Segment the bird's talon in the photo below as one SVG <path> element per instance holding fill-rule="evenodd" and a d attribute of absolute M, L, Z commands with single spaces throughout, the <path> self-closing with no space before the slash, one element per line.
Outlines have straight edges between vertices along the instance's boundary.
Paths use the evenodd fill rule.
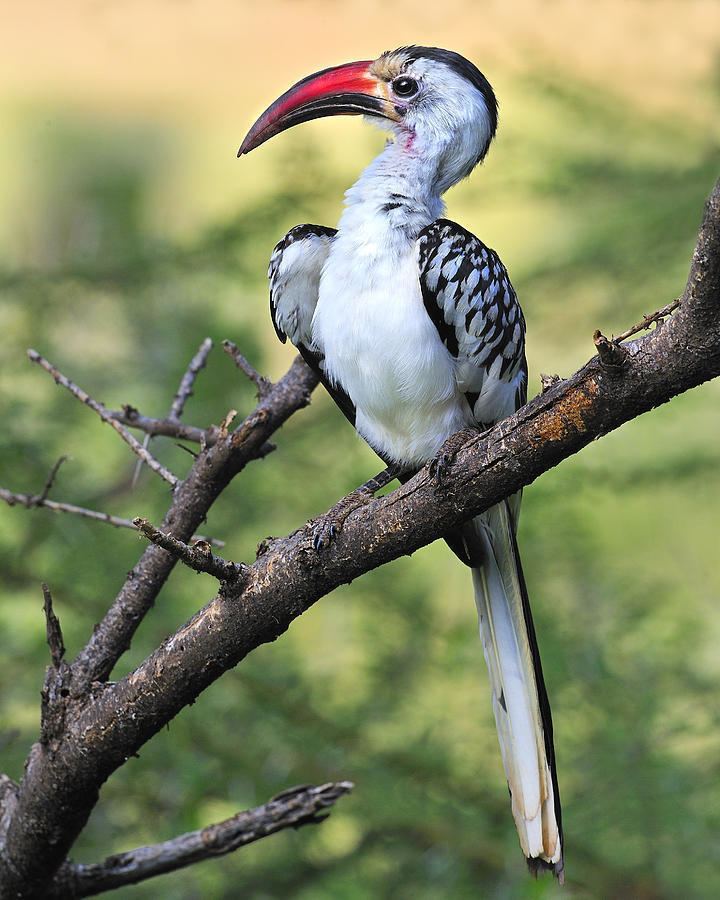
<path fill-rule="evenodd" d="M 453 455 L 441 451 L 431 462 L 429 468 L 429 472 L 432 478 L 440 485 L 448 474 L 453 460 Z"/>
<path fill-rule="evenodd" d="M 348 516 L 355 510 L 374 499 L 372 493 L 358 489 L 344 498 L 321 520 L 314 525 L 312 543 L 315 552 L 319 553 L 333 542 L 339 535 Z"/>

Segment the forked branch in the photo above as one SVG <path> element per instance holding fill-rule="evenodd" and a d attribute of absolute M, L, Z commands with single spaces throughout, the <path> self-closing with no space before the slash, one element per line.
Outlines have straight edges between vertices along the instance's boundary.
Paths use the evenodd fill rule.
<path fill-rule="evenodd" d="M 95 400 L 85 391 L 60 372 L 56 367 L 35 350 L 29 349 L 27 353 L 29 359 L 51 374 L 56 383 L 67 389 L 70 393 L 96 413 L 101 419 L 112 427 L 128 445 L 131 449 L 145 464 L 174 488 L 178 485 L 178 478 L 158 461 L 135 438 L 112 414 L 103 404 Z"/>

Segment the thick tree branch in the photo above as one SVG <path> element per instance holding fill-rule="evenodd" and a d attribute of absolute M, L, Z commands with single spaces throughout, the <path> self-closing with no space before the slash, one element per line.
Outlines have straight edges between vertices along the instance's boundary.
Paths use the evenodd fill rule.
<path fill-rule="evenodd" d="M 177 477 L 151 455 L 147 449 L 135 439 L 133 435 L 120 423 L 104 405 L 95 400 L 81 388 L 65 376 L 53 365 L 35 350 L 29 349 L 27 353 L 29 359 L 51 374 L 56 383 L 64 387 L 75 397 L 95 412 L 102 420 L 110 425 L 116 431 L 132 450 L 145 464 L 174 488 L 179 484 Z"/>
<path fill-rule="evenodd" d="M 709 202 L 680 308 L 661 328 L 624 346 L 628 360 L 619 372 L 610 372 L 596 356 L 572 377 L 553 386 L 503 422 L 483 434 L 470 433 L 439 486 L 427 467 L 389 496 L 374 500 L 351 512 L 336 539 L 319 559 L 312 547 L 312 530 L 306 528 L 272 544 L 249 569 L 236 590 L 224 590 L 167 640 L 130 675 L 78 706 L 52 754 L 33 749 L 8 828 L 5 849 L 0 859 L 0 881 L 6 896 L 29 897 L 48 885 L 95 804 L 100 786 L 125 760 L 217 678 L 260 644 L 275 639 L 322 595 L 372 569 L 441 537 L 452 527 L 504 499 L 592 441 L 667 400 L 720 374 L 720 182 Z M 244 442 L 255 426 L 247 420 L 224 442 Z M 266 404 L 261 420 L 274 414 Z"/>
<path fill-rule="evenodd" d="M 284 829 L 320 823 L 329 815 L 328 810 L 342 797 L 353 789 L 352 783 L 344 781 L 316 786 L 307 786 L 289 789 L 262 806 L 242 812 L 224 821 L 164 842 L 109 857 L 100 864 L 88 865 L 65 865 L 58 874 L 51 889 L 50 897 L 66 900 L 92 896 L 127 885 L 132 884 L 212 858 L 226 854 Z"/>

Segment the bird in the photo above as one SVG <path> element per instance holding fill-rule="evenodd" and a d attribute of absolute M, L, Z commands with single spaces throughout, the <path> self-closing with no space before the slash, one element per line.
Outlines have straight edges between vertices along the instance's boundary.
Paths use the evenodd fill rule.
<path fill-rule="evenodd" d="M 300 80 L 271 104 L 250 128 L 237 153 L 241 157 L 288 128 L 323 116 L 359 115 L 388 132 L 386 145 L 345 194 L 345 207 L 336 229 L 307 223 L 293 227 L 272 251 L 269 268 L 271 319 L 280 341 L 292 341 L 359 434 L 386 464 L 384 474 L 368 482 L 370 492 L 395 477 L 405 481 L 428 463 L 440 478 L 456 448 L 452 439 L 469 428 L 487 429 L 514 412 L 528 400 L 524 318 L 508 273 L 496 252 L 459 225 L 444 218 L 444 192 L 469 175 L 485 158 L 498 126 L 498 104 L 492 85 L 476 65 L 458 53 L 435 47 L 408 45 L 367 60 L 332 66 Z M 551 714 L 517 541 L 520 493 L 455 528 L 445 540 L 471 570 L 482 646 L 487 664 L 500 749 L 520 844 L 532 874 L 547 870 L 564 881 L 564 846 Z"/>

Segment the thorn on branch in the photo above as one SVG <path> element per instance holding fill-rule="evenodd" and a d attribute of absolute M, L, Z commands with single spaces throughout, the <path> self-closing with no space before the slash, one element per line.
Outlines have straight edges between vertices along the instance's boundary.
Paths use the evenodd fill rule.
<path fill-rule="evenodd" d="M 41 725 L 40 742 L 45 745 L 50 745 L 60 737 L 64 729 L 66 712 L 70 690 L 71 669 L 63 660 L 65 649 L 60 623 L 53 610 L 52 596 L 48 584 L 42 583 L 47 642 L 50 650 L 52 665 L 47 668 L 41 695 Z"/>
<path fill-rule="evenodd" d="M 264 399 L 272 389 L 273 386 L 271 381 L 258 373 L 257 371 L 241 352 L 235 343 L 229 340 L 223 340 L 223 349 L 233 360 L 235 364 L 256 386 L 258 399 Z"/>
<path fill-rule="evenodd" d="M 271 549 L 272 545 L 278 538 L 274 536 L 267 536 L 258 542 L 256 550 L 256 559 L 257 559 L 266 554 Z"/>
<path fill-rule="evenodd" d="M 680 306 L 681 300 L 677 298 L 658 311 L 648 315 L 644 315 L 640 322 L 613 338 L 613 342 L 617 344 L 622 341 L 641 331 L 648 329 L 654 323 L 660 324 Z"/>
<path fill-rule="evenodd" d="M 556 374 L 540 374 L 541 388 L 541 394 L 545 393 L 552 387 L 562 381 L 561 377 Z"/>
<path fill-rule="evenodd" d="M 237 449 L 247 440 L 254 430 L 254 429 L 265 425 L 269 418 L 269 414 L 267 410 L 261 408 L 257 408 L 233 431 L 231 439 L 232 446 Z"/>
<path fill-rule="evenodd" d="M 605 336 L 597 329 L 593 335 L 593 340 L 599 356 L 601 363 L 606 370 L 617 373 L 627 366 L 628 354 L 627 350 Z"/>
<path fill-rule="evenodd" d="M 236 409 L 230 409 L 221 422 L 219 428 L 220 436 L 224 438 L 227 436 L 229 428 L 231 424 L 236 417 L 238 413 Z"/>
<path fill-rule="evenodd" d="M 49 587 L 46 583 L 42 583 L 47 642 L 50 649 L 53 667 L 58 670 L 65 654 L 65 648 L 60 623 L 54 612 L 52 597 Z"/>
<path fill-rule="evenodd" d="M 205 540 L 198 540 L 193 545 L 189 545 L 169 534 L 163 533 L 153 526 L 147 519 L 140 517 L 135 517 L 132 524 L 152 543 L 164 549 L 173 555 L 186 565 L 196 571 L 212 575 L 222 582 L 235 583 L 243 576 L 248 567 L 216 556 L 212 552 L 210 543 Z"/>
<path fill-rule="evenodd" d="M 39 353 L 33 349 L 28 349 L 27 354 L 29 359 L 37 364 L 51 375 L 57 384 L 67 389 L 70 393 L 96 413 L 101 419 L 112 427 L 130 447 L 133 452 L 155 472 L 174 488 L 178 485 L 178 478 L 150 454 L 135 438 L 113 415 L 103 404 L 95 400 L 81 388 L 69 379 Z"/>

